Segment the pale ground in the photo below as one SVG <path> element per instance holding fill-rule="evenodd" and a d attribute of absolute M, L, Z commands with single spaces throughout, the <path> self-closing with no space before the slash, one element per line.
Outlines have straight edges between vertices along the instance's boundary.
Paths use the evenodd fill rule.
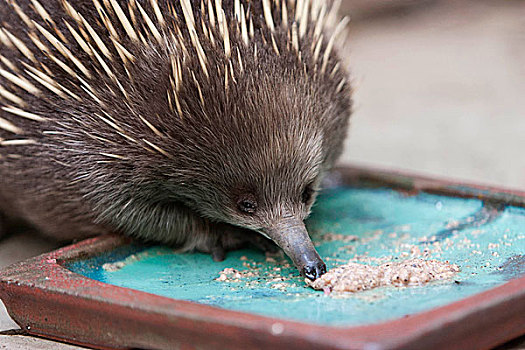
<path fill-rule="evenodd" d="M 407 16 L 362 21 L 351 25 L 349 54 L 355 89 L 355 112 L 343 162 L 412 170 L 443 176 L 525 190 L 525 162 L 522 158 L 522 152 L 525 148 L 525 32 L 525 3 L 518 1 L 498 1 L 499 6 L 494 6 L 495 1 L 476 1 L 459 7 L 452 2 L 445 7 L 437 6 L 416 11 Z M 7 238 L 0 245 L 0 267 L 52 249 L 56 245 L 28 235 Z M 27 337 L 0 335 L 0 349 L 73 349 L 74 347 Z M 0 331 L 16 328 L 15 324 L 9 319 L 0 303 Z M 525 345 L 513 345 L 513 349 L 525 349 Z"/>
<path fill-rule="evenodd" d="M 351 26 L 349 57 L 355 83 L 355 112 L 343 161 L 347 162 L 421 171 L 431 174 L 515 188 L 525 190 L 525 161 L 522 153 L 525 147 L 525 3 L 508 1 L 506 6 L 481 5 L 479 1 L 476 5 L 461 7 L 450 5 L 448 10 L 421 11 L 408 17 L 382 20 L 381 25 Z"/>

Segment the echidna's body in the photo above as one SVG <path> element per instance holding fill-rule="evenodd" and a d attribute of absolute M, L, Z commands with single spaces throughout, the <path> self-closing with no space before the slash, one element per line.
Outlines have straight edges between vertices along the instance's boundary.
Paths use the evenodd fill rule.
<path fill-rule="evenodd" d="M 334 38 L 343 25 L 335 26 L 331 3 L 320 0 L 275 1 L 101 0 L 0 0 L 0 209 L 10 215 L 22 216 L 49 235 L 65 238 L 77 238 L 111 231 L 213 253 L 217 258 L 257 234 L 253 229 L 275 240 L 310 279 L 323 273 L 323 264 L 312 245 L 302 223 L 309 212 L 321 177 L 340 154 L 350 112 L 349 87 L 333 48 Z"/>

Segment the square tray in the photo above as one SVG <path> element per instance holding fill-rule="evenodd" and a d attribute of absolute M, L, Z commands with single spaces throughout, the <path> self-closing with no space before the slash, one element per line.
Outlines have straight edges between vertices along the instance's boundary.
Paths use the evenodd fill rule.
<path fill-rule="evenodd" d="M 163 248 L 140 246 L 123 237 L 103 235 L 11 266 L 0 272 L 0 296 L 13 319 L 31 334 L 102 348 L 176 348 L 250 349 L 277 348 L 326 349 L 446 349 L 489 348 L 525 334 L 525 236 L 525 193 L 443 181 L 411 175 L 358 168 L 340 168 L 329 177 L 330 187 L 320 199 L 308 228 L 330 268 L 351 256 L 367 263 L 384 255 L 401 256 L 408 246 L 435 249 L 439 259 L 447 259 L 461 266 L 462 271 L 456 282 L 409 288 L 384 288 L 357 294 L 345 299 L 337 299 L 301 287 L 294 268 L 278 268 L 286 278 L 282 289 L 264 280 L 269 264 L 261 254 L 251 251 L 232 253 L 223 265 L 210 263 L 207 256 L 196 254 L 181 256 Z M 242 267 L 246 260 L 262 272 L 255 281 L 224 284 L 213 279 L 224 266 Z M 172 270 L 163 270 L 166 261 L 193 269 L 196 262 L 201 270 L 182 286 Z M 333 237 L 323 241 L 323 234 L 333 232 L 354 233 L 358 241 L 333 242 Z M 430 232 L 429 236 L 410 237 L 409 231 Z M 347 208 L 353 215 L 338 213 L 342 208 Z M 148 267 L 151 273 L 138 273 Z"/>

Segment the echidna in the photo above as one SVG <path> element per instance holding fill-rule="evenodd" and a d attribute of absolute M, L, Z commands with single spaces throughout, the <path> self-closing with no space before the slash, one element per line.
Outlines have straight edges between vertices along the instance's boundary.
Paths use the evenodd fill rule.
<path fill-rule="evenodd" d="M 0 210 L 26 219 L 45 233 L 65 240 L 116 231 L 140 239 L 171 244 L 182 249 L 211 253 L 216 260 L 223 260 L 225 252 L 252 241 L 266 248 L 269 237 L 286 252 L 305 276 L 313 280 L 325 272 L 325 265 L 315 250 L 303 223 L 310 211 L 323 174 L 330 169 L 341 152 L 351 108 L 350 86 L 336 50 L 336 39 L 348 20 L 337 20 L 337 1 L 313 0 L 50 0 L 0 0 Z"/>

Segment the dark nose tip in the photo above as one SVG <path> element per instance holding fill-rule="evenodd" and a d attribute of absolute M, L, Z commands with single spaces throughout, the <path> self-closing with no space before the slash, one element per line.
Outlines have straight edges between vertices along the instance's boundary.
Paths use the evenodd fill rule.
<path fill-rule="evenodd" d="M 313 281 L 321 276 L 326 273 L 326 266 L 324 262 L 320 261 L 319 262 L 315 262 L 308 265 L 304 266 L 303 270 L 304 276 Z"/>

